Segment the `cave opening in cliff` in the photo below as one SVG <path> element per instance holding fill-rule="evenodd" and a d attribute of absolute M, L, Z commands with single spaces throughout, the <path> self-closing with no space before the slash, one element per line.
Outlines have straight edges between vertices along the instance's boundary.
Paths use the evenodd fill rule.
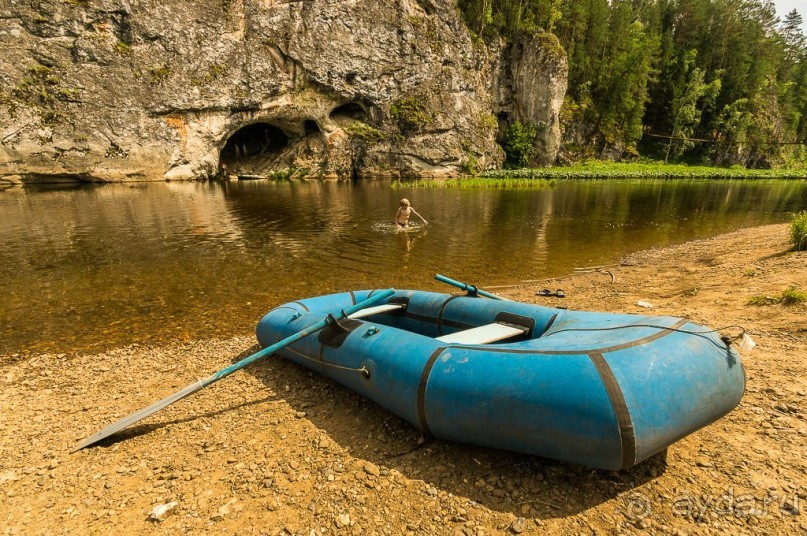
<path fill-rule="evenodd" d="M 220 162 L 230 167 L 247 160 L 262 159 L 279 153 L 289 145 L 289 139 L 286 133 L 276 126 L 266 123 L 254 123 L 241 128 L 229 138 L 220 153 Z"/>
<path fill-rule="evenodd" d="M 349 102 L 334 109 L 330 114 L 331 119 L 338 121 L 340 119 L 344 119 L 366 121 L 367 119 L 367 113 L 361 104 L 354 102 Z"/>
<path fill-rule="evenodd" d="M 311 120 L 305 120 L 304 125 L 305 135 L 308 136 L 317 134 L 321 134 L 319 127 L 315 121 Z"/>

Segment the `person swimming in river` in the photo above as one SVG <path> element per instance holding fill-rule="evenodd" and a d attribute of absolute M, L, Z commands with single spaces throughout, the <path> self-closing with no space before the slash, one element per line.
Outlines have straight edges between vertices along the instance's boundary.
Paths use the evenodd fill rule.
<path fill-rule="evenodd" d="M 429 223 L 411 206 L 407 198 L 402 198 L 400 204 L 395 216 L 395 222 L 398 229 L 404 229 L 408 227 L 408 222 L 411 214 L 413 213 L 419 217 L 425 225 Z"/>

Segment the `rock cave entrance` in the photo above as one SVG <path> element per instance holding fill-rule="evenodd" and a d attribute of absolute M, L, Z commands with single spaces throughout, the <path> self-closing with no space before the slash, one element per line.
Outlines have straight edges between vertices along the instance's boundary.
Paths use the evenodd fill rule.
<path fill-rule="evenodd" d="M 366 122 L 367 120 L 367 112 L 361 104 L 354 102 L 349 102 L 334 109 L 330 114 L 330 118 L 336 122 L 340 122 L 340 120 L 356 120 Z"/>
<path fill-rule="evenodd" d="M 289 145 L 289 137 L 284 131 L 273 125 L 266 123 L 255 123 L 243 127 L 230 136 L 220 153 L 220 163 L 227 167 L 230 172 L 236 173 L 253 171 L 265 164 L 278 158 Z"/>
<path fill-rule="evenodd" d="M 305 136 L 317 135 L 321 135 L 321 132 L 316 122 L 312 120 L 306 120 L 304 124 Z"/>

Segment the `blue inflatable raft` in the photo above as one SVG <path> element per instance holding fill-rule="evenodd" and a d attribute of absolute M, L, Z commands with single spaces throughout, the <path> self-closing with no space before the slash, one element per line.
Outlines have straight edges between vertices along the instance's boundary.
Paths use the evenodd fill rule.
<path fill-rule="evenodd" d="M 712 330 L 680 318 L 572 311 L 473 296 L 399 290 L 382 304 L 358 312 L 280 350 L 279 354 L 329 377 L 372 400 L 426 432 L 446 440 L 516 451 L 606 469 L 624 469 L 639 463 L 683 437 L 725 415 L 739 403 L 744 391 L 744 372 L 737 353 Z M 356 291 L 317 297 L 284 304 L 267 313 L 257 326 L 258 339 L 263 348 L 325 319 L 328 313 L 348 308 L 379 291 Z"/>

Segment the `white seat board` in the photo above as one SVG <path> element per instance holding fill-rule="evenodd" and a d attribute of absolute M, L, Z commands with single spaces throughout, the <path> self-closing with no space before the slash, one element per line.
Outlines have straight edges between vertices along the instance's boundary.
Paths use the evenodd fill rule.
<path fill-rule="evenodd" d="M 471 344 L 486 344 L 514 337 L 526 333 L 527 329 L 522 327 L 518 327 L 497 323 L 494 323 L 457 332 L 435 338 L 439 341 L 448 343 Z"/>
<path fill-rule="evenodd" d="M 405 306 L 402 304 L 384 304 L 379 306 L 368 307 L 360 310 L 350 315 L 349 314 L 349 318 L 354 319 L 362 318 L 376 314 L 398 310 L 402 309 Z"/>

